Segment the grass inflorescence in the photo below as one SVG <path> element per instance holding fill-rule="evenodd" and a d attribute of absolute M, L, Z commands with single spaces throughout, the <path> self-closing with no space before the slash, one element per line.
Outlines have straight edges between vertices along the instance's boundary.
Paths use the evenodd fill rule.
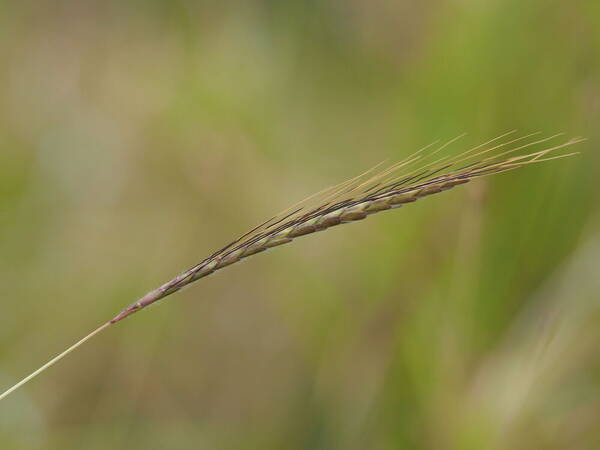
<path fill-rule="evenodd" d="M 440 158 L 439 154 L 458 138 L 441 145 L 436 142 L 425 147 L 403 160 L 384 169 L 380 165 L 354 178 L 320 192 L 296 204 L 249 231 L 189 269 L 144 296 L 121 311 L 110 320 L 0 395 L 0 400 L 51 366 L 99 332 L 200 279 L 241 260 L 275 247 L 292 242 L 296 238 L 344 224 L 361 220 L 379 212 L 399 208 L 425 197 L 443 192 L 481 177 L 505 172 L 533 164 L 574 155 L 575 153 L 555 153 L 556 151 L 582 141 L 581 137 L 575 138 L 535 151 L 531 149 L 558 138 L 560 135 L 537 139 L 537 133 L 515 138 L 510 136 L 516 132 L 511 131 L 457 155 L 444 154 Z"/>

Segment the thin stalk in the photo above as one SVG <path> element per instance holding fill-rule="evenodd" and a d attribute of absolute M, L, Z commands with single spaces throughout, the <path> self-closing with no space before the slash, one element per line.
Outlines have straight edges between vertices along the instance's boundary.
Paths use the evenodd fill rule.
<path fill-rule="evenodd" d="M 106 328 L 111 325 L 111 322 L 107 322 L 101 326 L 77 342 L 55 357 L 29 375 L 5 391 L 0 396 L 0 401 L 4 398 L 52 366 L 81 345 Z"/>

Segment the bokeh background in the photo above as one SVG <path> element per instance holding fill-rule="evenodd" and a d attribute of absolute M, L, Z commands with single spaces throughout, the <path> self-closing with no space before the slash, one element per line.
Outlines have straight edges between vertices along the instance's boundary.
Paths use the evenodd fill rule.
<path fill-rule="evenodd" d="M 600 447 L 600 143 L 600 3 L 594 0 L 264 1 L 24 2 L 0 3 L 0 385 L 4 389 L 142 295 L 287 205 L 385 160 L 396 161 L 432 141 L 469 133 L 448 151 L 458 151 L 513 129 L 587 137 L 580 156 L 489 178 L 360 223 L 317 234 L 227 269 L 112 328 L 0 404 L 0 448 L 12 449 L 595 449 Z"/>

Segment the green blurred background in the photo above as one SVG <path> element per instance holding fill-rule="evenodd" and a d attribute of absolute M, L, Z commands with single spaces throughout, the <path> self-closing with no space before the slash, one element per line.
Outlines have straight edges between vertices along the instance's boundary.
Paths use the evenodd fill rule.
<path fill-rule="evenodd" d="M 600 150 L 600 3 L 594 0 L 280 1 L 259 0 L 207 2 L 153 0 L 145 2 L 0 2 L 0 388 L 4 389 L 149 290 L 192 265 L 260 221 L 309 194 L 350 177 L 385 159 L 394 161 L 435 140 L 468 133 L 453 152 L 514 129 L 588 137 L 580 156 L 489 178 L 358 224 L 315 235 L 226 269 L 104 333 L 0 405 L 0 449 L 600 449 Z"/>

